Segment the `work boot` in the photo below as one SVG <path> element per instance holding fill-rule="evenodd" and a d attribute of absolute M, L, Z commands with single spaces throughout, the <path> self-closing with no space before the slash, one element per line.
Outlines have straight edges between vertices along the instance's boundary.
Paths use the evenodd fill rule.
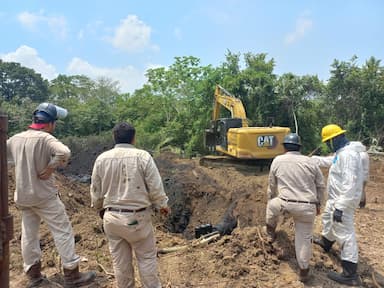
<path fill-rule="evenodd" d="M 306 269 L 300 269 L 299 276 L 299 280 L 304 283 L 306 283 L 310 278 L 310 269 L 308 268 Z"/>
<path fill-rule="evenodd" d="M 322 247 L 325 252 L 329 252 L 332 247 L 332 246 L 335 241 L 331 241 L 324 237 L 325 236 L 318 237 L 320 236 L 314 236 L 313 239 L 313 243 L 319 245 L 321 247 Z"/>
<path fill-rule="evenodd" d="M 361 280 L 358 274 L 357 273 L 357 263 L 342 260 L 342 264 L 343 272 L 341 273 L 337 273 L 333 271 L 332 271 L 327 274 L 328 278 L 329 278 L 339 283 L 350 286 L 360 286 L 361 284 Z"/>
<path fill-rule="evenodd" d="M 267 241 L 270 243 L 274 242 L 276 238 L 275 228 L 267 224 L 265 229 L 267 236 Z"/>
<path fill-rule="evenodd" d="M 45 276 L 41 274 L 41 262 L 39 261 L 31 266 L 31 267 L 26 273 L 29 280 L 29 282 L 27 288 L 31 288 L 38 287 L 46 280 Z"/>
<path fill-rule="evenodd" d="M 76 267 L 76 268 L 72 270 L 63 268 L 64 274 L 64 287 L 67 288 L 71 288 L 80 287 L 84 285 L 87 285 L 93 282 L 97 274 L 93 271 L 83 273 L 79 272 L 79 266 Z"/>

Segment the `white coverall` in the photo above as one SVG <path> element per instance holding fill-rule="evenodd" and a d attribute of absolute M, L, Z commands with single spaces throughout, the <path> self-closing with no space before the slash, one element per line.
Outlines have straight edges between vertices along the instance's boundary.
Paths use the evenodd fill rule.
<path fill-rule="evenodd" d="M 355 147 L 357 151 L 359 151 L 361 162 L 362 160 L 362 165 L 363 169 L 362 170 L 364 182 L 363 183 L 363 187 L 361 199 L 361 203 L 366 201 L 366 196 L 365 187 L 369 179 L 369 168 L 370 164 L 369 159 L 369 155 L 367 151 L 365 146 L 360 142 L 356 141 L 351 141 L 349 145 Z M 326 156 L 321 156 L 313 155 L 315 156 L 310 156 L 314 159 L 315 159 L 320 167 L 328 168 L 331 167 L 333 161 L 335 156 L 334 155 Z"/>
<path fill-rule="evenodd" d="M 370 167 L 369 155 L 367 151 L 365 146 L 360 142 L 356 141 L 351 141 L 349 145 L 356 146 L 356 149 L 361 150 L 360 154 L 361 162 L 362 160 L 363 174 L 363 187 L 361 199 L 361 202 L 366 202 L 366 193 L 365 188 L 367 183 L 369 179 L 369 165 Z"/>
<path fill-rule="evenodd" d="M 106 208 L 103 220 L 104 229 L 109 242 L 109 247 L 112 258 L 118 288 L 131 288 L 135 286 L 134 271 L 132 263 L 134 252 L 136 257 L 142 285 L 145 288 L 160 288 L 161 284 L 158 275 L 156 243 L 151 218 L 151 206 L 160 209 L 167 206 L 168 197 L 166 196 L 159 172 L 153 159 L 149 153 L 130 144 L 116 144 L 114 148 L 99 155 L 94 164 L 91 181 L 91 191 L 92 206 L 97 209 Z M 124 209 L 119 212 L 118 209 Z M 143 210 L 139 212 L 132 211 Z"/>
<path fill-rule="evenodd" d="M 53 236 L 56 247 L 61 257 L 63 268 L 72 270 L 77 267 L 81 257 L 75 254 L 75 246 L 74 237 L 71 224 L 67 215 L 63 204 L 58 195 L 58 191 L 53 174 L 46 180 L 42 180 L 38 178 L 38 174 L 48 166 L 52 168 L 61 167 L 65 166 L 70 156 L 70 149 L 52 135 L 46 132 L 37 130 L 30 129 L 13 136 L 7 142 L 7 158 L 9 163 L 15 165 L 16 187 L 14 197 L 14 201 L 21 211 L 22 215 L 22 228 L 21 247 L 24 264 L 23 264 L 25 272 L 29 270 L 31 266 L 41 260 L 41 253 L 39 237 L 39 230 L 41 219 L 47 224 Z"/>
<path fill-rule="evenodd" d="M 349 144 L 338 150 L 335 155 L 329 171 L 327 187 L 328 193 L 328 199 L 322 217 L 323 230 L 322 235 L 330 241 L 337 241 L 342 248 L 341 255 L 341 259 L 347 261 L 354 263 L 358 263 L 358 249 L 354 227 L 354 213 L 360 202 L 363 184 L 362 163 L 360 156 L 361 146 Z M 334 222 L 333 215 L 335 209 L 343 211 L 342 218 L 342 222 Z"/>

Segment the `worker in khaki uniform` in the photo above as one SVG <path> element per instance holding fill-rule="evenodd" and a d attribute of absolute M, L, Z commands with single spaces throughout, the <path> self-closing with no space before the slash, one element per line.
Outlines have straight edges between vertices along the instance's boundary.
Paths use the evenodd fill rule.
<path fill-rule="evenodd" d="M 266 228 L 270 241 L 274 241 L 276 236 L 275 231 L 278 221 L 279 216 L 286 213 L 292 216 L 295 223 L 295 245 L 296 257 L 300 271 L 299 276 L 300 281 L 304 282 L 308 281 L 310 277 L 309 268 L 309 263 L 312 256 L 312 241 L 315 216 L 319 214 L 320 208 L 320 204 L 323 200 L 325 187 L 324 185 L 322 172 L 316 162 L 311 158 L 300 153 L 301 143 L 300 138 L 297 134 L 291 133 L 284 138 L 283 145 L 287 153 L 277 156 L 272 162 L 269 175 L 268 196 L 268 201 L 266 211 Z"/>
<path fill-rule="evenodd" d="M 323 127 L 321 132 L 322 140 L 335 154 L 332 164 L 329 170 L 327 187 L 328 197 L 322 216 L 323 229 L 320 237 L 314 237 L 314 243 L 320 245 L 327 253 L 331 248 L 333 243 L 337 241 L 341 248 L 341 262 L 343 270 L 341 274 L 332 271 L 326 276 L 335 281 L 346 285 L 357 286 L 361 284 L 361 279 L 357 273 L 358 259 L 358 248 L 354 226 L 354 213 L 360 202 L 363 186 L 364 176 L 362 172 L 363 168 L 363 164 L 361 158 L 362 149 L 360 145 L 352 145 L 345 135 L 346 130 L 335 124 L 330 124 Z"/>
<path fill-rule="evenodd" d="M 162 286 L 158 275 L 156 244 L 151 219 L 151 206 L 159 210 L 161 214 L 167 216 L 170 211 L 167 205 L 168 199 L 165 193 L 159 172 L 153 159 L 149 153 L 134 146 L 135 140 L 135 129 L 131 124 L 123 122 L 114 127 L 113 132 L 115 143 L 114 148 L 99 155 L 94 164 L 91 180 L 91 186 L 90 190 L 93 207 L 102 211 L 104 230 L 109 242 L 109 247 L 112 258 L 116 280 L 118 288 L 130 288 L 135 286 L 134 271 L 132 263 L 133 252 L 135 254 L 142 285 L 146 288 L 157 288 Z"/>
<path fill-rule="evenodd" d="M 79 273 L 79 266 L 80 258 L 75 252 L 74 237 L 71 224 L 65 210 L 64 205 L 59 197 L 53 174 L 57 167 L 65 166 L 70 155 L 70 149 L 52 135 L 54 131 L 57 118 L 66 116 L 67 111 L 50 103 L 41 103 L 33 113 L 33 121 L 28 130 L 15 135 L 7 140 L 7 154 L 8 162 L 15 165 L 16 188 L 14 198 L 15 202 L 22 214 L 22 228 L 21 247 L 24 264 L 24 269 L 29 279 L 28 287 L 36 287 L 48 281 L 41 273 L 41 252 L 39 238 L 39 229 L 41 220 L 45 221 L 53 236 L 56 247 L 61 258 L 64 272 L 64 287 L 78 287 L 91 283 L 97 275 L 93 272 Z"/>

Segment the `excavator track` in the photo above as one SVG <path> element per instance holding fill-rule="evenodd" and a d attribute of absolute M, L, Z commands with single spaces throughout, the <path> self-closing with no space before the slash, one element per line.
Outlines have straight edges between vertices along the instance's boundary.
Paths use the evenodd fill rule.
<path fill-rule="evenodd" d="M 232 157 L 228 156 L 216 155 L 208 155 L 206 156 L 202 156 L 199 160 L 199 164 L 204 167 L 213 168 L 232 167 L 238 170 L 253 171 L 258 172 L 269 171 L 269 169 L 272 159 L 239 159 Z"/>

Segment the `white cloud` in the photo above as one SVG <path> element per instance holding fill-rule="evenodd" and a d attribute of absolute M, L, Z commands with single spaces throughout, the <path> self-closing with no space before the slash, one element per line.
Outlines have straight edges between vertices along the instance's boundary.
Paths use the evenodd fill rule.
<path fill-rule="evenodd" d="M 124 51 L 129 52 L 136 52 L 146 48 L 150 46 L 151 27 L 147 25 L 142 21 L 135 15 L 128 15 L 125 19 L 121 20 L 120 25 L 115 29 L 113 38 L 110 40 L 113 46 Z"/>
<path fill-rule="evenodd" d="M 5 54 L 0 56 L 3 61 L 8 62 L 16 62 L 21 64 L 22 66 L 34 69 L 36 73 L 40 73 L 44 79 L 51 80 L 57 77 L 58 75 L 54 66 L 47 63 L 40 57 L 35 49 L 25 45 L 21 45 L 16 51 Z"/>
<path fill-rule="evenodd" d="M 48 16 L 44 15 L 44 11 L 40 11 L 39 13 L 31 13 L 26 11 L 21 13 L 17 16 L 18 21 L 20 22 L 22 26 L 29 30 L 36 32 L 44 32 L 44 30 L 47 26 L 52 35 L 61 39 L 65 39 L 67 35 L 67 24 L 66 19 L 62 16 Z"/>
<path fill-rule="evenodd" d="M 27 12 L 23 12 L 18 15 L 18 20 L 22 25 L 23 26 L 31 30 L 37 29 L 36 28 L 37 24 L 39 21 L 39 17 L 34 14 Z"/>
<path fill-rule="evenodd" d="M 289 45 L 290 44 L 292 44 L 305 36 L 310 29 L 312 28 L 313 24 L 312 20 L 307 17 L 302 16 L 297 19 L 295 29 L 294 31 L 286 35 L 285 39 L 285 43 Z"/>
<path fill-rule="evenodd" d="M 67 67 L 68 74 L 75 75 L 84 75 L 95 80 L 100 77 L 105 77 L 114 81 L 118 81 L 120 85 L 120 91 L 123 93 L 129 92 L 131 93 L 140 88 L 145 84 L 147 80 L 145 76 L 146 69 L 162 67 L 161 65 L 149 64 L 143 71 L 132 66 L 119 67 L 115 68 L 111 67 L 98 67 L 91 64 L 86 61 L 79 58 L 73 58 Z M 43 78 L 50 81 L 56 78 L 58 74 L 55 67 L 47 63 L 39 56 L 37 51 L 33 48 L 24 45 L 19 47 L 16 51 L 0 55 L 0 59 L 6 62 L 15 62 L 21 65 L 32 69 L 37 73 L 41 74 Z"/>
<path fill-rule="evenodd" d="M 129 92 L 134 92 L 135 89 L 139 89 L 146 81 L 145 72 L 139 70 L 132 66 L 129 66 L 117 68 L 97 67 L 92 65 L 86 61 L 79 58 L 73 58 L 67 68 L 68 73 L 78 75 L 85 75 L 93 79 L 96 79 L 100 77 L 105 77 L 111 79 L 120 83 L 120 89 L 122 93 Z"/>
<path fill-rule="evenodd" d="M 86 24 L 86 26 L 78 31 L 77 34 L 77 39 L 79 40 L 83 40 L 88 37 L 90 36 L 94 37 L 95 36 L 99 37 L 98 35 L 100 31 L 100 30 L 104 29 L 103 26 L 103 21 L 98 20 Z"/>
<path fill-rule="evenodd" d="M 182 32 L 180 28 L 179 27 L 175 27 L 177 28 L 174 28 L 174 35 L 177 40 L 181 40 L 182 38 Z"/>
<path fill-rule="evenodd" d="M 79 32 L 78 30 L 77 36 L 78 41 L 79 40 L 83 40 L 84 36 L 84 30 L 80 30 Z"/>

